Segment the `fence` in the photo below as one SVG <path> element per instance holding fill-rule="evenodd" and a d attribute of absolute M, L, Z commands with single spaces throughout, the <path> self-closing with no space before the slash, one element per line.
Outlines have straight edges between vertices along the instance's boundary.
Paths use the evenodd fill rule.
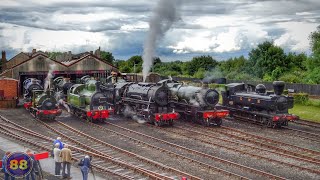
<path fill-rule="evenodd" d="M 295 93 L 296 92 L 302 92 L 307 93 L 310 95 L 320 96 L 320 84 L 315 85 L 309 84 L 299 84 L 289 83 L 285 83 L 285 88 L 288 89 L 293 89 Z M 273 88 L 272 82 L 261 82 L 255 81 L 237 80 L 227 80 L 227 83 L 240 83 L 242 82 L 255 85 L 260 84 L 264 84 L 268 90 L 272 90 Z M 202 80 L 195 78 L 177 77 L 173 77 L 174 80 L 181 81 L 188 81 L 199 82 Z"/>

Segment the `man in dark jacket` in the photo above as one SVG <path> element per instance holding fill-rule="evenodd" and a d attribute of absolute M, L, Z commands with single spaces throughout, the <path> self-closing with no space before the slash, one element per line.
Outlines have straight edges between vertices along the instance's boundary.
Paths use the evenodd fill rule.
<path fill-rule="evenodd" d="M 2 159 L 2 170 L 4 173 L 4 180 L 15 180 L 15 178 L 9 175 L 9 174 L 6 170 L 5 168 L 6 164 L 6 160 L 8 156 L 9 156 L 11 152 L 6 152 L 3 158 Z"/>
<path fill-rule="evenodd" d="M 82 173 L 83 179 L 83 180 L 87 180 L 88 179 L 88 175 L 91 165 L 91 158 L 87 155 L 82 159 L 80 161 L 79 166 L 81 166 L 80 168 Z"/>
<path fill-rule="evenodd" d="M 35 159 L 34 155 L 30 149 L 27 149 L 26 151 L 26 155 L 27 153 L 31 158 L 31 162 L 33 166 L 31 167 L 33 167 L 30 173 L 26 176 L 26 180 L 35 180 L 36 178 L 36 171 L 37 173 L 39 169 L 38 166 L 37 161 Z"/>

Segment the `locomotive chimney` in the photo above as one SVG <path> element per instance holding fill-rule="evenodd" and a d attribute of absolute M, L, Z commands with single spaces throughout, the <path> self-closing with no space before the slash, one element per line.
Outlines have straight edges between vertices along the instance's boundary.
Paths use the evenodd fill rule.
<path fill-rule="evenodd" d="M 96 92 L 100 92 L 100 83 L 101 85 L 100 81 L 97 81 L 95 85 L 96 85 Z"/>
<path fill-rule="evenodd" d="M 285 85 L 283 81 L 274 81 L 273 83 L 274 93 L 277 95 L 281 95 L 283 93 Z"/>

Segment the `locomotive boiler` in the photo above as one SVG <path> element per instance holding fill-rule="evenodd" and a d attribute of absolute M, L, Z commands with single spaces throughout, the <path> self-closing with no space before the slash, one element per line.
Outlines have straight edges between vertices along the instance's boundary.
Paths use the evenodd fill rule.
<path fill-rule="evenodd" d="M 259 84 L 255 86 L 249 84 L 239 83 L 232 83 L 227 85 L 227 90 L 223 94 L 223 105 L 229 109 L 232 116 L 260 123 L 265 125 L 269 127 L 274 127 L 287 126 L 289 121 L 297 120 L 297 116 L 288 113 L 288 109 L 293 108 L 294 102 L 293 97 L 282 95 L 285 86 L 284 82 L 280 81 L 273 82 L 274 93 L 267 92 L 266 88 L 263 84 Z"/>
<path fill-rule="evenodd" d="M 114 109 L 116 114 L 131 114 L 131 116 L 137 115 L 145 120 L 158 126 L 161 126 L 165 124 L 173 125 L 173 122 L 179 118 L 179 114 L 175 112 L 170 109 L 169 102 L 170 92 L 166 84 L 144 83 L 122 82 L 108 85 L 112 87 L 105 91 L 108 101 L 108 105 Z"/>
<path fill-rule="evenodd" d="M 226 110 L 219 110 L 215 108 L 219 100 L 219 93 L 215 89 L 211 89 L 205 86 L 203 87 L 187 86 L 182 83 L 176 81 L 170 80 L 163 80 L 159 82 L 161 83 L 165 82 L 169 88 L 171 93 L 171 107 L 175 109 L 175 111 L 179 112 L 183 119 L 187 120 L 191 120 L 202 124 L 205 126 L 216 125 L 220 126 L 222 123 L 222 118 L 226 117 L 230 113 Z"/>
<path fill-rule="evenodd" d="M 106 107 L 106 98 L 104 94 L 100 91 L 100 82 L 93 79 L 87 79 L 84 84 L 76 84 L 72 85 L 68 91 L 67 98 L 67 103 L 69 106 L 71 111 L 78 116 L 92 122 L 95 121 L 102 121 L 106 120 L 109 116 L 109 111 Z"/>

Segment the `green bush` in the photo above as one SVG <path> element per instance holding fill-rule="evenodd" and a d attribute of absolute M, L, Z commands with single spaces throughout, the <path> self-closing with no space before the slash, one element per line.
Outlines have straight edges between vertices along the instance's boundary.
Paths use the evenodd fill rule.
<path fill-rule="evenodd" d="M 209 84 L 209 88 L 216 89 L 222 91 L 220 90 L 225 90 L 226 88 L 225 84 L 218 84 L 212 83 L 214 84 Z"/>
<path fill-rule="evenodd" d="M 304 104 L 307 106 L 309 106 L 320 107 L 320 100 L 318 99 L 310 99 Z"/>
<path fill-rule="evenodd" d="M 306 105 L 308 103 L 309 99 L 309 95 L 306 93 L 297 93 L 293 94 L 293 95 L 295 103 L 300 104 Z"/>

